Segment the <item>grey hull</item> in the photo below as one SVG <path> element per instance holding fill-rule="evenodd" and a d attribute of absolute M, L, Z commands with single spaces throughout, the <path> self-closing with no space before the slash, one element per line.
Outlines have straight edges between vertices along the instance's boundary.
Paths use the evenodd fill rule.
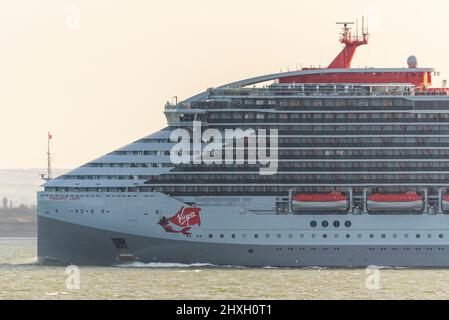
<path fill-rule="evenodd" d="M 38 256 L 40 260 L 51 259 L 67 263 L 73 263 L 83 265 L 115 265 L 120 263 L 120 253 L 114 244 L 112 239 L 117 238 L 125 239 L 129 250 L 128 258 L 132 257 L 137 261 L 145 263 L 157 262 L 190 264 L 197 263 L 205 263 L 217 265 L 225 265 L 259 267 L 267 266 L 288 267 L 309 267 L 313 266 L 334 267 L 362 267 L 370 265 L 411 267 L 449 267 L 449 246 L 367 246 L 363 245 L 339 246 L 309 246 L 243 245 L 208 243 L 185 241 L 168 240 L 124 234 L 81 226 L 38 216 Z"/>

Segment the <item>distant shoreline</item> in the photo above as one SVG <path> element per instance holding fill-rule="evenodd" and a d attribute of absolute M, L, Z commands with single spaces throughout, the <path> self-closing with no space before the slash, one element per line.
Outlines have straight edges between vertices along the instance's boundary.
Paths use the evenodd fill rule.
<path fill-rule="evenodd" d="M 36 236 L 1 236 L 0 234 L 0 240 L 4 240 L 19 239 L 35 239 L 38 237 Z"/>

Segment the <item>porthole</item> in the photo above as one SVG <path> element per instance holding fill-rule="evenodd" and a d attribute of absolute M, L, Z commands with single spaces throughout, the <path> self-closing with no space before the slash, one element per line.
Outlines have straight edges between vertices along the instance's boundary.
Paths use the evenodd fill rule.
<path fill-rule="evenodd" d="M 397 238 L 397 234 L 393 234 L 392 238 L 393 237 L 395 240 Z"/>
<path fill-rule="evenodd" d="M 281 238 L 281 234 L 277 234 L 277 238 Z"/>
<path fill-rule="evenodd" d="M 427 234 L 427 238 L 431 239 L 430 238 L 433 236 L 431 234 Z"/>
<path fill-rule="evenodd" d="M 266 238 L 270 238 L 270 234 L 266 234 Z"/>
<path fill-rule="evenodd" d="M 349 239 L 350 238 L 350 234 L 346 234 L 346 238 Z"/>
<path fill-rule="evenodd" d="M 327 238 L 327 234 L 323 234 L 323 238 Z"/>
<path fill-rule="evenodd" d="M 421 237 L 420 234 L 416 234 L 416 238 L 419 239 Z"/>
<path fill-rule="evenodd" d="M 439 238 L 443 238 L 443 234 L 439 234 Z"/>
<path fill-rule="evenodd" d="M 358 234 L 357 236 L 360 240 L 362 238 L 362 234 Z"/>
<path fill-rule="evenodd" d="M 300 234 L 300 238 L 303 239 L 304 238 L 304 234 Z"/>
<path fill-rule="evenodd" d="M 255 234 L 254 237 L 255 238 L 257 239 L 258 238 L 258 234 Z"/>
<path fill-rule="evenodd" d="M 213 238 L 213 235 L 211 234 L 209 234 L 209 238 Z"/>
<path fill-rule="evenodd" d="M 328 227 L 328 221 L 324 220 L 325 221 L 322 221 L 321 225 L 323 225 L 321 226 L 325 228 Z"/>
<path fill-rule="evenodd" d="M 349 226 L 350 228 L 352 224 L 351 221 L 345 221 L 345 227 L 349 228 Z"/>
<path fill-rule="evenodd" d="M 291 240 L 293 238 L 293 234 L 289 234 L 288 238 L 289 237 Z"/>
<path fill-rule="evenodd" d="M 405 238 L 409 238 L 409 235 L 407 234 L 404 235 Z"/>
<path fill-rule="evenodd" d="M 220 234 L 220 238 L 224 238 L 224 234 Z"/>
<path fill-rule="evenodd" d="M 383 234 L 382 233 L 381 238 L 385 239 L 387 237 L 385 236 L 387 235 Z"/>
<path fill-rule="evenodd" d="M 340 226 L 340 222 L 338 221 L 334 221 L 333 224 L 334 227 L 337 228 Z"/>
<path fill-rule="evenodd" d="M 310 226 L 313 228 L 315 228 L 317 226 L 317 222 L 313 220 L 313 221 L 310 222 Z"/>
<path fill-rule="evenodd" d="M 370 238 L 373 239 L 374 238 L 374 234 L 370 234 Z"/>
<path fill-rule="evenodd" d="M 235 234 L 232 234 L 231 237 L 232 238 L 234 239 L 235 238 Z"/>

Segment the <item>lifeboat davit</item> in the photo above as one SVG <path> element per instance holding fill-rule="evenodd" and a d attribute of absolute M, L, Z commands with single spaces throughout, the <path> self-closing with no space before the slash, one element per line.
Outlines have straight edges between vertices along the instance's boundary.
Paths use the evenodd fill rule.
<path fill-rule="evenodd" d="M 328 210 L 337 211 L 348 210 L 349 205 L 349 201 L 347 196 L 341 193 L 335 192 L 337 193 L 321 194 L 301 194 L 293 195 L 292 200 L 293 211 L 305 211 Z"/>
<path fill-rule="evenodd" d="M 406 211 L 404 210 L 417 211 L 422 211 L 424 204 L 423 197 L 415 192 L 406 192 L 408 193 L 396 194 L 373 194 L 368 196 L 367 203 L 368 211 L 376 211 L 397 210 Z"/>

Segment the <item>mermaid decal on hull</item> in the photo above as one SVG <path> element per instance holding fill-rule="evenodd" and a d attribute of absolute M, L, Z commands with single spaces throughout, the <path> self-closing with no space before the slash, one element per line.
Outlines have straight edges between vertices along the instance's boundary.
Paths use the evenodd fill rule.
<path fill-rule="evenodd" d="M 158 224 L 162 226 L 165 231 L 171 233 L 181 233 L 188 236 L 192 233 L 188 232 L 191 230 L 191 226 L 197 225 L 200 226 L 201 224 L 200 213 L 201 209 L 193 207 L 186 208 L 182 207 L 173 217 L 167 218 L 164 216 L 159 220 Z M 179 230 L 174 228 L 171 224 L 178 226 L 183 228 Z"/>

